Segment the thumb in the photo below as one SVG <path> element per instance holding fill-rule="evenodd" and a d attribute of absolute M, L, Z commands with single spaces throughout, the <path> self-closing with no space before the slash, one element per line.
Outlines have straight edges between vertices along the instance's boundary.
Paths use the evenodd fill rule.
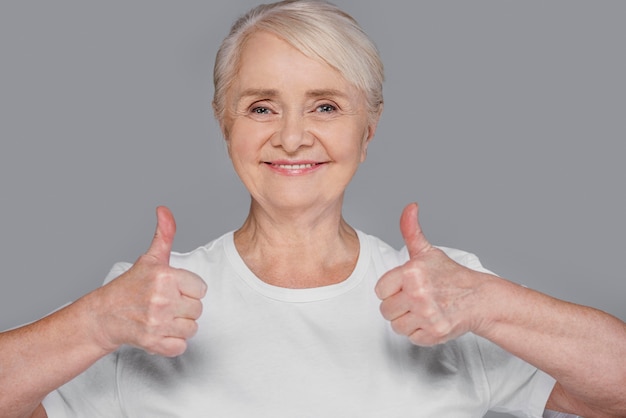
<path fill-rule="evenodd" d="M 176 231 L 176 225 L 174 217 L 171 211 L 166 206 L 160 206 L 156 208 L 157 220 L 157 224 L 154 236 L 150 246 L 146 254 L 152 256 L 158 261 L 164 263 L 169 264 L 170 254 Z"/>
<path fill-rule="evenodd" d="M 430 248 L 430 244 L 427 240 L 422 231 L 418 218 L 419 207 L 417 203 L 411 203 L 405 207 L 402 213 L 400 221 L 400 229 L 409 253 L 410 258 L 417 257 L 419 253 Z"/>

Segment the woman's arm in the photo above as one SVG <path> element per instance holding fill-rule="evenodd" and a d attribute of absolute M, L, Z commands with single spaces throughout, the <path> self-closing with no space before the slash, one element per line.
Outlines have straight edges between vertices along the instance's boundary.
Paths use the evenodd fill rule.
<path fill-rule="evenodd" d="M 206 284 L 196 275 L 187 271 L 169 267 L 169 257 L 175 232 L 173 215 L 165 208 L 158 208 L 157 230 L 149 250 L 126 272 L 108 284 L 89 293 L 70 305 L 32 324 L 0 334 L 0 408 L 3 418 L 45 416 L 41 402 L 46 395 L 84 371 L 101 358 L 124 344 L 129 344 L 155 354 L 175 356 L 185 351 L 187 339 L 194 335 L 197 330 L 196 320 L 202 312 L 201 298 L 206 294 Z"/>
<path fill-rule="evenodd" d="M 108 353 L 97 341 L 92 334 L 93 326 L 90 310 L 92 295 L 87 295 L 73 304 L 57 312 L 30 325 L 0 334 L 0 409 L 5 417 L 30 417 L 36 409 L 43 410 L 39 405 L 46 395 L 79 374 L 100 358 Z"/>
<path fill-rule="evenodd" d="M 626 324 L 616 318 L 596 309 L 565 302 L 492 276 L 485 279 L 488 283 L 484 286 L 482 299 L 485 307 L 476 310 L 476 315 L 485 315 L 485 319 L 472 331 L 488 339 L 554 377 L 558 381 L 547 404 L 548 409 L 576 414 L 587 417 L 626 417 Z"/>
<path fill-rule="evenodd" d="M 457 337 L 469 331 L 484 337 L 554 377 L 558 382 L 551 394 L 547 408 L 592 417 L 626 416 L 626 325 L 618 319 L 598 310 L 565 302 L 486 273 L 474 271 L 458 264 L 446 256 L 442 251 L 431 246 L 422 234 L 417 218 L 417 204 L 406 207 L 401 219 L 401 229 L 411 258 L 406 264 L 390 271 L 381 278 L 375 291 L 382 300 L 381 311 L 396 332 L 407 336 L 415 343 L 421 345 L 434 345 Z"/>

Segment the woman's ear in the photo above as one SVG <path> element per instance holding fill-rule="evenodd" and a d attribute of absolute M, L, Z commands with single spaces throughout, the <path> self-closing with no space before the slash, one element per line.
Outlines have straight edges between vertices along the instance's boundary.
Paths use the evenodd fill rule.
<path fill-rule="evenodd" d="M 362 151 L 361 162 L 365 161 L 367 154 L 367 148 L 372 139 L 374 138 L 378 123 L 382 114 L 383 108 L 382 102 L 375 113 L 371 113 L 369 121 L 365 138 L 362 147 Z"/>
<path fill-rule="evenodd" d="M 226 138 L 225 132 L 224 129 L 224 125 L 223 114 L 220 114 L 216 105 L 215 101 L 212 101 L 212 103 L 213 115 L 215 119 L 219 124 L 220 130 L 224 138 Z"/>
<path fill-rule="evenodd" d="M 220 114 L 216 105 L 215 101 L 213 101 L 212 106 L 214 114 L 214 117 L 217 121 L 219 125 L 221 133 L 226 143 L 229 156 L 230 156 L 230 144 L 228 131 L 225 114 L 223 113 Z"/>
<path fill-rule="evenodd" d="M 378 123 L 382 114 L 384 106 L 382 102 L 381 102 L 378 107 L 377 111 L 372 115 L 368 129 L 369 129 L 368 136 L 368 142 L 374 137 Z"/>

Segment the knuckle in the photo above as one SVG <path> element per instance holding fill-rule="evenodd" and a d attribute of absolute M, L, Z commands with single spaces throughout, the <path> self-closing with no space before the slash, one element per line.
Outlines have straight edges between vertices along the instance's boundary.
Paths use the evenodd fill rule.
<path fill-rule="evenodd" d="M 189 326 L 188 338 L 190 338 L 196 335 L 199 329 L 198 323 L 195 321 L 191 321 L 190 328 Z"/>
<path fill-rule="evenodd" d="M 195 314 L 192 319 L 196 319 L 200 318 L 203 312 L 204 308 L 203 304 L 199 301 L 197 302 Z"/>
<path fill-rule="evenodd" d="M 403 333 L 404 327 L 400 320 L 395 320 L 390 322 L 391 326 L 391 327 L 394 332 L 401 335 L 405 335 L 404 331 Z"/>
<path fill-rule="evenodd" d="M 148 305 L 149 303 L 150 309 L 150 314 L 154 314 L 154 313 L 159 311 L 159 309 L 164 307 L 168 305 L 169 304 L 169 300 L 163 295 L 159 293 L 154 293 L 150 295 Z"/>
<path fill-rule="evenodd" d="M 389 309 L 388 304 L 387 304 L 383 302 L 379 305 L 379 310 L 381 314 L 383 317 L 384 318 L 388 320 L 392 319 L 389 314 Z"/>
<path fill-rule="evenodd" d="M 423 330 L 418 330 L 420 331 L 414 333 L 409 336 L 409 340 L 414 344 L 419 346 L 428 347 L 436 345 L 439 343 L 432 335 L 427 332 Z"/>
<path fill-rule="evenodd" d="M 154 334 L 161 327 L 162 321 L 156 315 L 152 314 L 150 314 L 147 318 L 145 325 L 146 325 L 146 333 L 149 334 Z"/>
<path fill-rule="evenodd" d="M 403 270 L 404 278 L 415 281 L 415 280 L 419 280 L 425 276 L 425 272 L 422 266 L 422 264 L 416 261 L 407 263 Z"/>
<path fill-rule="evenodd" d="M 187 347 L 187 341 L 181 339 L 170 340 L 170 344 L 168 344 L 164 351 L 164 355 L 168 357 L 174 357 L 178 356 L 182 354 L 186 351 Z"/>
<path fill-rule="evenodd" d="M 428 288 L 425 282 L 422 278 L 411 275 L 405 276 L 403 289 L 412 300 L 424 300 L 428 298 L 430 293 Z"/>
<path fill-rule="evenodd" d="M 137 344 L 140 347 L 146 351 L 152 353 L 158 353 L 159 351 L 158 344 L 158 340 L 152 335 L 148 334 L 144 334 L 139 340 Z"/>
<path fill-rule="evenodd" d="M 419 327 L 419 322 L 412 314 L 406 314 L 402 316 L 392 321 L 391 320 L 392 329 L 398 334 L 407 336 L 415 332 Z"/>
<path fill-rule="evenodd" d="M 429 338 L 428 338 L 427 334 L 425 334 L 423 330 L 417 330 L 417 331 L 413 333 L 408 336 L 409 341 L 415 345 L 422 346 L 428 346 L 432 345 Z"/>
<path fill-rule="evenodd" d="M 428 323 L 435 323 L 438 319 L 438 310 L 433 306 L 428 306 L 423 308 L 421 315 L 424 319 L 426 319 Z"/>
<path fill-rule="evenodd" d="M 428 296 L 428 292 L 427 291 L 423 286 L 419 285 L 414 285 L 409 289 L 408 289 L 407 293 L 410 299 L 414 301 L 421 301 L 426 300 Z"/>
<path fill-rule="evenodd" d="M 159 266 L 154 273 L 153 281 L 157 290 L 163 291 L 167 290 L 175 280 L 175 276 L 172 271 L 171 267 L 165 267 Z"/>
<path fill-rule="evenodd" d="M 434 326 L 432 332 L 432 333 L 436 340 L 443 340 L 449 335 L 450 331 L 450 326 L 448 323 L 444 322 L 440 322 Z"/>
<path fill-rule="evenodd" d="M 425 345 L 429 345 L 425 343 L 422 338 L 421 338 L 415 334 L 411 334 L 413 335 L 408 336 L 409 341 L 415 345 L 421 345 L 419 346 Z"/>

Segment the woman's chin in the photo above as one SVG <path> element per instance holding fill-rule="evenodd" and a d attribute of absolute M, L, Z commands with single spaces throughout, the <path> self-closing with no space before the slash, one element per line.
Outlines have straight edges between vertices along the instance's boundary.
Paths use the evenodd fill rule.
<path fill-rule="evenodd" d="M 290 212 L 300 212 L 304 213 L 309 211 L 318 213 L 323 212 L 330 208 L 335 206 L 340 208 L 343 199 L 343 195 L 333 197 L 326 195 L 316 195 L 308 191 L 302 190 L 294 191 L 284 192 L 279 195 L 274 197 L 257 200 L 261 206 L 267 209 Z"/>

